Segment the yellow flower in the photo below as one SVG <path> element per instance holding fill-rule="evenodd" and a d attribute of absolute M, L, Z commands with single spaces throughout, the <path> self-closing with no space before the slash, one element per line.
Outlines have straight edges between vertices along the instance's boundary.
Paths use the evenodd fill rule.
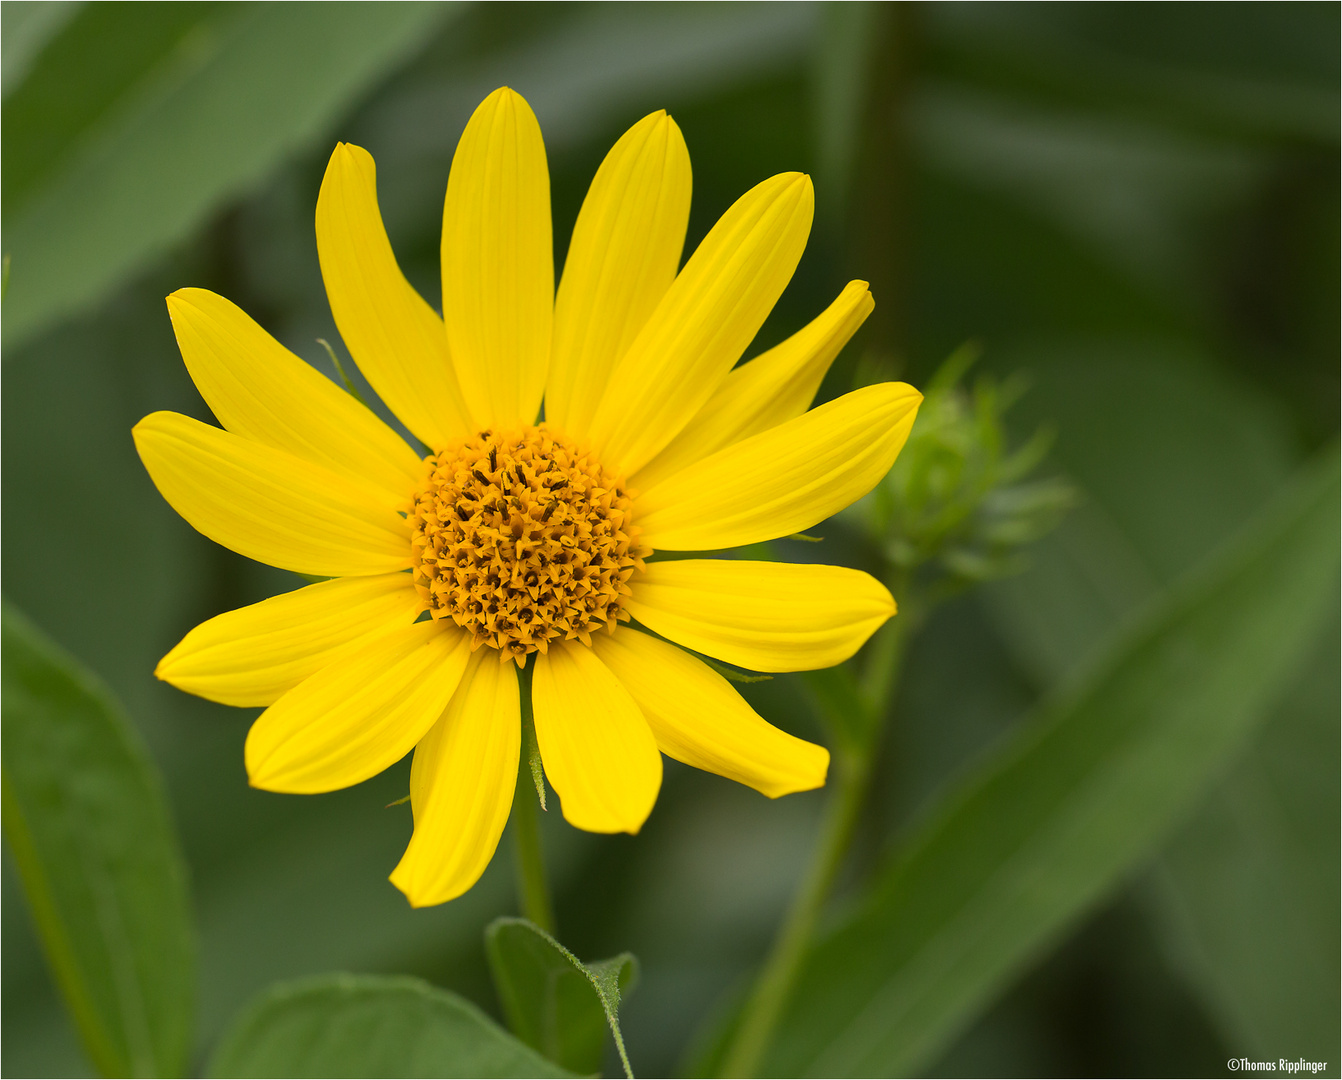
<path fill-rule="evenodd" d="M 732 370 L 792 275 L 809 235 L 814 196 L 808 177 L 794 173 L 768 178 L 733 204 L 677 274 L 690 205 L 690 164 L 680 129 L 661 111 L 643 119 L 618 140 L 591 183 L 555 293 L 547 164 L 539 126 L 526 101 L 505 87 L 480 104 L 461 138 L 448 181 L 442 235 L 443 318 L 411 288 L 397 266 L 379 214 L 371 155 L 349 144 L 336 147 L 318 196 L 317 235 L 321 268 L 336 325 L 370 385 L 430 452 L 422 457 L 362 404 L 279 344 L 233 304 L 204 290 L 182 289 L 167 300 L 187 370 L 223 429 L 169 412 L 150 414 L 134 430 L 138 451 L 160 493 L 198 531 L 248 558 L 326 580 L 211 619 L 193 630 L 158 664 L 157 675 L 185 691 L 234 706 L 267 706 L 250 730 L 244 755 L 251 785 L 276 792 L 319 793 L 363 782 L 414 750 L 411 786 L 415 833 L 391 879 L 416 906 L 446 901 L 471 888 L 491 859 L 510 811 L 521 753 L 518 665 L 533 664 L 534 723 L 546 774 L 570 823 L 592 832 L 637 832 L 652 809 L 662 777 L 661 753 L 776 795 L 823 786 L 829 754 L 766 723 L 713 668 L 676 645 L 746 668 L 774 672 L 821 668 L 847 659 L 896 609 L 889 592 L 873 577 L 848 568 L 715 559 L 645 561 L 653 551 L 712 551 L 784 536 L 815 524 L 868 492 L 893 464 L 922 397 L 904 383 L 872 385 L 806 412 L 828 365 L 873 307 L 865 282 L 852 282 L 825 312 L 783 344 Z"/>

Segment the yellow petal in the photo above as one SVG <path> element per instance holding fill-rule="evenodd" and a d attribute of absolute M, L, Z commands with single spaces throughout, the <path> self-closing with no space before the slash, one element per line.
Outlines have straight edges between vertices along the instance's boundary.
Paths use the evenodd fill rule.
<path fill-rule="evenodd" d="M 564 818 L 576 827 L 597 833 L 638 832 L 654 805 L 662 777 L 662 762 L 652 732 L 628 691 L 588 647 L 571 641 L 537 655 L 533 682 L 533 704 L 537 738 L 547 778 L 560 796 Z"/>
<path fill-rule="evenodd" d="M 747 669 L 773 672 L 818 669 L 847 660 L 896 610 L 890 592 L 875 578 L 858 570 L 833 566 L 709 559 L 653 562 L 630 582 L 634 593 L 624 603 L 635 619 L 655 632 L 684 647 Z"/>
<path fill-rule="evenodd" d="M 399 625 L 410 625 L 423 606 L 406 573 L 362 577 L 340 578 L 314 584 L 217 616 L 197 626 L 160 661 L 154 674 L 185 692 L 233 706 L 267 706 L 348 649 L 358 649 L 365 639 Z"/>
<path fill-rule="evenodd" d="M 507 87 L 495 91 L 476 109 L 461 138 L 453 160 L 445 200 L 441 249 L 444 318 L 451 352 L 468 410 L 478 428 L 533 424 L 540 407 L 550 355 L 554 297 L 549 178 L 540 128 L 532 111 L 523 98 Z"/>
<path fill-rule="evenodd" d="M 379 574 L 408 568 L 410 561 L 409 527 L 382 490 L 173 412 L 156 412 L 145 418 L 132 430 L 137 450 L 156 487 L 173 508 L 202 534 L 247 557 L 295 572 L 327 577 Z"/>
<path fill-rule="evenodd" d="M 590 441 L 608 468 L 628 476 L 638 471 L 679 433 L 719 386 L 757 332 L 790 279 L 805 246 L 813 214 L 814 197 L 810 179 L 799 173 L 777 175 L 750 190 L 725 213 L 694 253 L 616 367 L 589 431 Z"/>
<path fill-rule="evenodd" d="M 645 491 L 684 468 L 721 449 L 805 413 L 833 361 L 873 309 L 873 301 L 866 282 L 854 280 L 820 316 L 779 345 L 730 372 L 719 389 L 681 433 L 629 482 L 634 488 Z"/>
<path fill-rule="evenodd" d="M 417 907 L 443 903 L 461 895 L 474 885 L 492 858 L 509 815 L 518 773 L 520 746 L 520 715 L 518 685 L 514 665 L 498 663 L 492 650 L 477 651 L 445 713 L 415 748 L 411 787 L 415 826 L 411 842 L 389 880 Z"/>
<path fill-rule="evenodd" d="M 682 649 L 633 630 L 623 628 L 614 633 L 594 636 L 595 652 L 631 694 L 651 728 L 662 752 L 680 761 L 751 786 L 771 798 L 824 786 L 829 760 L 829 751 L 771 726 L 750 707 L 724 677 Z"/>
<path fill-rule="evenodd" d="M 251 785 L 265 790 L 294 793 L 317 793 L 347 787 L 374 776 L 405 756 L 441 716 L 457 688 L 470 655 L 469 635 L 429 620 L 392 630 L 306 679 L 263 712 L 250 729 L 245 746 L 245 761 Z"/>
<path fill-rule="evenodd" d="M 284 347 L 231 302 L 207 290 L 187 288 L 168 296 L 167 302 L 178 344 L 193 381 L 223 427 L 235 434 L 380 486 L 395 500 L 408 498 L 423 475 L 420 460 L 400 437 L 356 399 Z"/>
<path fill-rule="evenodd" d="M 680 471 L 638 496 L 635 509 L 643 540 L 656 549 L 687 550 L 724 549 L 792 534 L 822 521 L 870 491 L 888 471 L 907 438 L 922 396 L 904 383 L 887 383 L 862 388 L 717 452 Z"/>
<path fill-rule="evenodd" d="M 675 278 L 683 246 L 690 205 L 691 173 L 689 156 L 680 129 L 664 111 L 651 114 L 632 127 L 613 147 L 595 176 L 577 219 L 556 300 L 551 368 L 546 395 L 546 421 L 559 430 L 581 437 L 587 430 L 616 361 L 623 355 Z"/>
<path fill-rule="evenodd" d="M 436 450 L 471 430 L 441 319 L 402 275 L 386 234 L 377 200 L 375 163 L 361 147 L 341 143 L 333 151 L 319 194 L 316 218 L 317 245 L 322 274 L 335 323 L 352 357 L 381 399 L 419 439 Z"/>

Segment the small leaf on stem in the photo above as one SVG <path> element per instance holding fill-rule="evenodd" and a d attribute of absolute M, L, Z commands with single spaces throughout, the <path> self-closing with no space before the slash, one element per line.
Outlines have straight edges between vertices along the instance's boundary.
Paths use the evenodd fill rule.
<path fill-rule="evenodd" d="M 631 991 L 638 978 L 638 962 L 628 952 L 609 959 L 585 964 L 553 937 L 527 919 L 499 918 L 486 929 L 486 946 L 495 985 L 510 1027 L 524 1041 L 564 1068 L 591 1075 L 600 1071 L 605 1029 L 609 1027 L 626 1076 L 633 1077 L 619 1024 L 618 1011 L 622 995 Z"/>

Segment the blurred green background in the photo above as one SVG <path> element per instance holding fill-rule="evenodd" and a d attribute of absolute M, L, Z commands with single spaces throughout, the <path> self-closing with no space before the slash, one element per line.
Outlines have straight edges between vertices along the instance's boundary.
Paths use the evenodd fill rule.
<path fill-rule="evenodd" d="M 776 171 L 806 169 L 818 186 L 817 224 L 797 275 L 749 356 L 801 327 L 853 277 L 871 280 L 878 314 L 834 367 L 821 397 L 849 390 L 865 354 L 921 386 L 955 346 L 976 339 L 986 372 L 1027 374 L 1029 390 L 1010 415 L 1022 439 L 1044 422 L 1058 433 L 1050 465 L 1083 495 L 1061 527 L 1030 550 L 1028 570 L 941 607 L 913 646 L 852 877 L 1053 688 L 1067 683 L 1137 613 L 1253 516 L 1306 458 L 1330 446 L 1338 427 L 1338 6 L 1332 3 L 1078 4 L 101 4 L 3 3 L 3 248 L 13 261 L 3 310 L 4 591 L 33 621 L 105 679 L 125 703 L 164 773 L 186 853 L 200 937 L 199 1057 L 245 1000 L 277 978 L 335 970 L 417 973 L 495 1010 L 479 930 L 515 904 L 506 857 L 461 901 L 415 913 L 385 880 L 410 834 L 406 764 L 350 791 L 319 797 L 272 796 L 246 787 L 241 748 L 252 713 L 200 702 L 153 680 L 153 663 L 196 622 L 296 584 L 199 537 L 159 498 L 133 452 L 129 427 L 151 410 L 172 409 L 209 419 L 176 352 L 162 297 L 190 284 L 231 298 L 298 354 L 327 370 L 321 337 L 339 345 L 319 275 L 312 227 L 317 188 L 334 141 L 354 141 L 375 155 L 386 227 L 408 277 L 437 304 L 440 209 L 451 155 L 470 111 L 495 86 L 512 85 L 534 106 L 549 152 L 558 261 L 590 178 L 615 137 L 647 111 L 667 107 L 685 132 L 695 172 L 688 252 L 739 193 Z M 1289 690 L 1194 810 L 1104 898 L 1038 948 L 929 1061 L 933 1075 L 1223 1075 L 1228 1056 L 1339 1058 L 1339 633 L 1332 617 Z M 823 794 L 771 801 L 726 781 L 669 763 L 661 800 L 639 837 L 581 835 L 551 812 L 544 822 L 563 941 L 583 958 L 636 952 L 644 978 L 624 1009 L 626 1041 L 642 1075 L 672 1075 L 763 953 L 808 855 Z M 3 1073 L 14 1077 L 90 1074 L 47 972 L 7 853 L 3 910 Z M 745 689 L 765 716 L 804 736 L 818 731 L 797 682 L 786 676 Z M 847 559 L 857 544 L 832 522 L 817 558 Z"/>

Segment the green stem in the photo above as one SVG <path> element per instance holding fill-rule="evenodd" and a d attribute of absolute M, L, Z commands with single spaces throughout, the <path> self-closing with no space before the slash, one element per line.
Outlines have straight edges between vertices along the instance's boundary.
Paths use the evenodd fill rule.
<path fill-rule="evenodd" d="M 820 840 L 803 883 L 776 938 L 770 954 L 759 975 L 719 1074 L 725 1077 L 750 1077 L 760 1075 L 758 1067 L 794 986 L 820 914 L 846 854 L 868 786 L 870 762 L 848 757 L 838 772 L 834 795 L 827 807 Z"/>
<path fill-rule="evenodd" d="M 867 32 L 867 76 L 852 175 L 853 188 L 848 200 L 846 255 L 854 274 L 868 280 L 876 305 L 863 329 L 868 346 L 888 379 L 906 366 L 909 323 L 909 235 L 910 171 L 906 115 L 916 51 L 920 6 L 914 3 L 899 2 L 868 5 L 872 13 Z"/>
<path fill-rule="evenodd" d="M 928 606 L 925 591 L 920 590 L 915 594 L 910 576 L 902 570 L 892 569 L 887 574 L 885 583 L 895 597 L 902 597 L 897 614 L 878 631 L 865 650 L 865 663 L 861 676 L 856 680 L 859 698 L 873 721 L 871 743 L 879 743 L 880 729 L 889 710 L 901 674 L 906 643 L 920 625 Z"/>
<path fill-rule="evenodd" d="M 534 724 L 531 709 L 529 671 L 524 671 L 521 681 L 521 705 L 523 732 L 523 744 L 512 810 L 513 850 L 518 899 L 523 916 L 552 936 L 556 934 L 556 923 L 540 840 L 538 806 L 539 778 L 534 776 L 532 765 L 535 756 L 531 751 L 535 744 Z"/>
<path fill-rule="evenodd" d="M 914 611 L 905 611 L 883 629 L 882 635 L 873 643 L 864 679 L 859 684 L 859 698 L 870 712 L 857 727 L 867 735 L 861 742 L 836 748 L 834 787 L 808 871 L 759 974 L 719 1073 L 726 1078 L 759 1076 L 759 1068 L 799 976 L 815 930 L 848 851 L 865 801 L 890 704 L 897 685 L 906 643 L 917 621 Z M 853 725 L 841 721 L 831 726 L 835 730 Z"/>

